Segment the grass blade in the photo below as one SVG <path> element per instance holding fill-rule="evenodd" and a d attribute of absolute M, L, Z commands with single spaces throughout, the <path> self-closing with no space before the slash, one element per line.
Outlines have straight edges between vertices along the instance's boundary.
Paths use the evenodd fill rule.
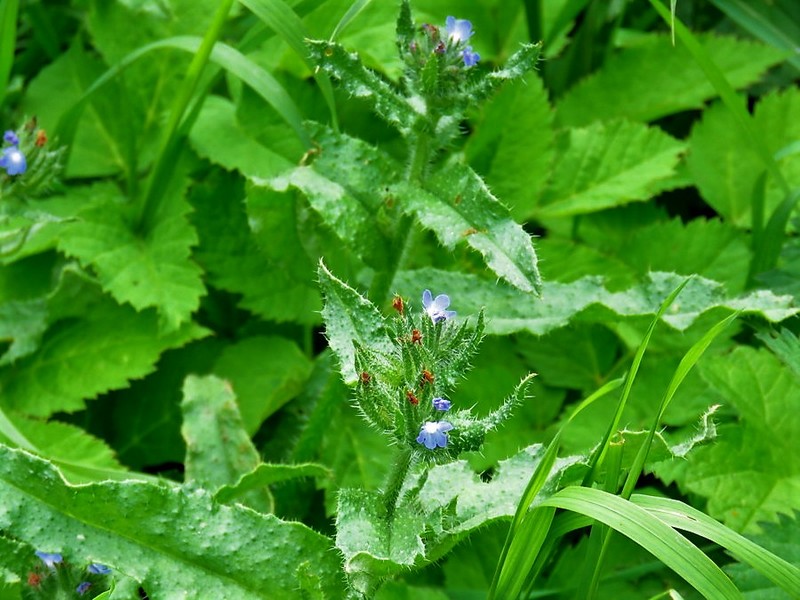
<path fill-rule="evenodd" d="M 10 79 L 11 70 L 13 65 L 16 42 L 17 20 L 19 5 L 19 0 L 0 0 L 0 108 L 3 104 Z"/>
<path fill-rule="evenodd" d="M 669 526 L 696 534 L 712 541 L 726 549 L 741 562 L 747 563 L 785 591 L 793 598 L 800 599 L 800 569 L 718 522 L 704 513 L 674 499 L 635 494 L 630 501 L 643 508 Z"/>
<path fill-rule="evenodd" d="M 543 501 L 542 506 L 550 506 L 583 514 L 610 527 L 640 545 L 674 571 L 705 597 L 713 600 L 742 598 L 742 594 L 719 567 L 699 549 L 680 534 L 644 509 L 627 500 L 598 489 L 574 486 L 562 490 Z"/>

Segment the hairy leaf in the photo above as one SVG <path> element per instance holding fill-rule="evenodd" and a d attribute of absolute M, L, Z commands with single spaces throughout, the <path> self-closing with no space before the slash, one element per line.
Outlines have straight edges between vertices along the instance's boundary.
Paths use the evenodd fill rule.
<path fill-rule="evenodd" d="M 398 289 L 404 294 L 410 295 L 417 289 L 419 281 L 436 281 L 439 289 L 446 290 L 461 314 L 475 314 L 484 306 L 486 311 L 487 332 L 500 335 L 524 330 L 539 335 L 563 326 L 579 317 L 581 321 L 603 322 L 623 316 L 652 316 L 662 301 L 685 277 L 671 273 L 655 272 L 650 274 L 647 282 L 619 292 L 608 292 L 600 277 L 585 277 L 568 284 L 549 282 L 544 283 L 541 299 L 534 298 L 506 285 L 487 281 L 471 275 L 427 268 L 399 273 L 396 281 Z M 678 331 L 684 330 L 706 311 L 721 308 L 755 313 L 772 322 L 778 322 L 800 312 L 791 296 L 777 296 L 767 291 L 757 291 L 739 297 L 729 298 L 719 283 L 695 276 L 662 320 Z"/>
<path fill-rule="evenodd" d="M 400 197 L 403 209 L 414 214 L 423 226 L 433 231 L 443 245 L 451 249 L 463 241 L 482 254 L 488 267 L 500 277 L 524 292 L 540 292 L 542 284 L 537 265 L 538 261 L 530 235 L 512 219 L 507 208 L 500 203 L 490 192 L 483 181 L 471 168 L 453 160 L 425 182 L 425 190 L 411 184 L 401 184 L 393 188 Z"/>
<path fill-rule="evenodd" d="M 18 359 L 34 352 L 38 347 L 42 336 L 47 328 L 48 311 L 44 298 L 24 301 L 13 301 L 0 304 L 0 340 L 11 342 L 0 356 L 0 366 L 11 364 Z"/>
<path fill-rule="evenodd" d="M 57 470 L 48 463 L 23 452 L 0 446 L 0 529 L 36 547 L 60 552 L 71 562 L 99 562 L 138 580 L 149 594 L 155 597 L 175 597 L 185 594 L 187 590 L 202 590 L 204 595 L 229 599 L 277 598 L 301 598 L 312 577 L 330 597 L 341 597 L 343 592 L 339 578 L 339 562 L 327 538 L 298 523 L 284 522 L 270 515 L 261 515 L 247 508 L 215 504 L 207 493 L 138 482 L 102 483 L 74 486 L 65 483 Z"/>

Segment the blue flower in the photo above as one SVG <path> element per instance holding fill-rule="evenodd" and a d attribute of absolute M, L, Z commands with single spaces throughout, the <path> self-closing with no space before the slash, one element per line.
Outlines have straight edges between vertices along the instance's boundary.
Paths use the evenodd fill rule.
<path fill-rule="evenodd" d="M 457 44 L 461 42 L 466 42 L 473 34 L 471 22 L 463 19 L 457 19 L 451 15 L 446 18 L 446 25 L 445 29 L 448 40 L 453 44 Z"/>
<path fill-rule="evenodd" d="M 24 173 L 27 168 L 27 163 L 24 154 L 15 146 L 10 146 L 5 148 L 0 156 L 0 168 L 3 168 L 7 171 L 8 175 L 16 175 Z"/>
<path fill-rule="evenodd" d="M 431 319 L 434 324 L 440 321 L 452 318 L 456 316 L 456 312 L 447 310 L 450 304 L 449 296 L 442 294 L 433 299 L 430 290 L 426 289 L 423 293 L 422 299 L 423 307 L 425 311 Z"/>
<path fill-rule="evenodd" d="M 453 429 L 453 425 L 446 421 L 440 421 L 438 422 L 426 422 L 421 428 L 420 434 L 416 439 L 417 442 L 423 445 L 430 450 L 440 447 L 445 448 L 448 440 L 446 432 Z"/>
<path fill-rule="evenodd" d="M 103 564 L 95 563 L 91 563 L 87 569 L 87 571 L 93 574 L 106 575 L 111 573 L 111 569 Z"/>
<path fill-rule="evenodd" d="M 55 565 L 63 562 L 63 556 L 58 553 L 48 553 L 39 551 L 35 551 L 36 556 L 42 560 L 48 568 L 55 568 Z"/>
<path fill-rule="evenodd" d="M 461 52 L 464 63 L 466 67 L 471 67 L 477 64 L 480 59 L 480 55 L 477 53 L 472 51 L 472 46 L 468 46 Z"/>
<path fill-rule="evenodd" d="M 88 581 L 84 581 L 77 586 L 76 591 L 79 595 L 83 595 L 91 588 L 92 584 Z"/>
<path fill-rule="evenodd" d="M 442 411 L 448 411 L 451 407 L 451 401 L 441 397 L 435 397 L 432 401 L 433 406 L 435 410 Z"/>
<path fill-rule="evenodd" d="M 11 130 L 6 130 L 3 137 L 4 141 L 13 146 L 18 146 L 19 142 L 19 138 L 15 132 Z"/>

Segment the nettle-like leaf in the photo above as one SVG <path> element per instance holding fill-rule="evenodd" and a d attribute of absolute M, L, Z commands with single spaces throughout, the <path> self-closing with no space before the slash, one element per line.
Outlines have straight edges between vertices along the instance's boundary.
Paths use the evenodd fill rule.
<path fill-rule="evenodd" d="M 295 321 L 306 324 L 317 323 L 321 301 L 314 279 L 314 263 L 308 258 L 301 243 L 295 200 L 267 189 L 251 187 L 245 193 L 239 180 L 230 174 L 194 188 L 190 197 L 195 210 L 191 218 L 197 229 L 201 242 L 195 253 L 196 259 L 206 272 L 208 280 L 214 287 L 242 295 L 240 305 L 265 319 L 280 321 Z"/>
<path fill-rule="evenodd" d="M 84 408 L 84 401 L 109 390 L 128 386 L 129 380 L 142 377 L 154 370 L 156 361 L 164 350 L 178 347 L 206 335 L 207 330 L 191 323 L 168 333 L 160 329 L 157 316 L 153 311 L 137 312 L 131 308 L 106 301 L 96 305 L 82 318 L 66 319 L 51 325 L 37 352 L 1 369 L 0 376 L 4 404 L 20 412 L 38 416 L 46 416 L 58 411 L 72 412 Z"/>
<path fill-rule="evenodd" d="M 399 197 L 403 209 L 414 214 L 423 226 L 433 231 L 441 243 L 451 249 L 460 242 L 464 242 L 482 254 L 488 267 L 509 283 L 524 292 L 540 292 L 542 285 L 537 265 L 538 261 L 530 235 L 512 219 L 507 208 L 494 197 L 483 181 L 470 167 L 454 160 L 424 181 L 424 189 L 409 183 L 399 184 L 390 189 Z"/>
<path fill-rule="evenodd" d="M 396 284 L 401 294 L 412 295 L 418 286 L 418 281 L 435 281 L 439 289 L 445 290 L 464 313 L 474 313 L 485 307 L 488 333 L 500 335 L 523 331 L 540 335 L 563 326 L 579 316 L 581 320 L 602 322 L 622 316 L 652 316 L 666 296 L 686 277 L 672 273 L 652 272 L 645 283 L 620 292 L 610 292 L 604 287 L 602 278 L 591 276 L 569 283 L 545 282 L 540 300 L 506 285 L 487 281 L 472 275 L 426 268 L 398 273 Z M 768 291 L 757 291 L 738 297 L 730 298 L 719 283 L 700 277 L 694 277 L 662 319 L 675 330 L 683 331 L 705 312 L 713 309 L 724 308 L 757 314 L 772 322 L 778 322 L 800 312 L 792 296 L 778 296 Z"/>
<path fill-rule="evenodd" d="M 355 290 L 331 274 L 321 261 L 318 272 L 319 280 L 326 301 L 322 313 L 329 345 L 337 356 L 344 381 L 349 384 L 355 383 L 358 378 L 355 367 L 355 344 L 369 348 L 379 353 L 390 354 L 393 348 L 384 318 L 375 306 Z"/>
<path fill-rule="evenodd" d="M 190 259 L 191 249 L 198 241 L 196 233 L 186 218 L 191 206 L 183 198 L 188 180 L 177 178 L 180 182 L 168 189 L 161 210 L 151 231 L 137 233 L 132 224 L 130 208 L 111 186 L 96 187 L 103 200 L 78 213 L 78 220 L 64 226 L 59 239 L 59 248 L 68 255 L 78 258 L 82 265 L 94 269 L 103 287 L 121 303 L 129 303 L 138 310 L 156 307 L 168 328 L 175 329 L 190 319 L 191 315 L 199 306 L 200 298 L 205 292 L 199 267 Z"/>
<path fill-rule="evenodd" d="M 758 545 L 800 568 L 800 513 L 794 511 L 793 515 L 778 515 L 778 523 L 763 522 L 758 524 L 763 531 L 750 537 Z M 743 595 L 746 600 L 789 600 L 793 597 L 751 566 L 741 563 L 727 566 L 726 570 Z"/>
<path fill-rule="evenodd" d="M 293 341 L 279 336 L 257 336 L 244 339 L 235 344 L 225 348 L 214 366 L 214 373 L 228 380 L 232 386 L 237 398 L 237 402 L 245 429 L 251 435 L 255 433 L 264 421 L 301 392 L 311 372 L 312 364 L 307 357 Z"/>
<path fill-rule="evenodd" d="M 599 122 L 584 128 L 568 129 L 556 136 L 555 157 L 551 182 L 534 211 L 535 215 L 542 218 L 570 216 L 598 211 L 649 198 L 673 185 L 671 180 L 685 144 L 664 133 L 658 128 L 627 121 L 612 121 L 607 123 Z"/>
<path fill-rule="evenodd" d="M 0 446 L 0 528 L 7 534 L 34 546 L 60 552 L 72 563 L 97 562 L 138 580 L 151 597 L 178 597 L 190 591 L 200 591 L 209 597 L 236 599 L 271 598 L 304 598 L 304 592 L 320 591 L 328 597 L 343 597 L 339 560 L 331 550 L 330 540 L 299 523 L 285 522 L 271 515 L 262 515 L 244 507 L 219 505 L 205 492 L 140 482 L 109 482 L 75 486 L 65 483 L 58 471 L 48 463 L 25 452 Z"/>
<path fill-rule="evenodd" d="M 112 449 L 102 440 L 73 425 L 52 420 L 48 421 L 21 417 L 14 417 L 14 425 L 19 431 L 36 449 L 37 453 L 58 464 L 64 474 L 71 482 L 78 483 L 108 479 L 125 478 L 137 478 L 117 461 Z M 0 433 L 0 442 L 10 446 L 15 446 L 12 442 Z"/>
<path fill-rule="evenodd" d="M 434 467 L 418 484 L 411 478 L 406 491 L 420 483 L 419 496 L 410 501 L 402 500 L 391 521 L 386 520 L 386 511 L 379 494 L 357 490 L 341 490 L 339 498 L 336 545 L 344 555 L 346 572 L 353 585 L 366 587 L 375 584 L 374 577 L 379 579 L 439 558 L 471 532 L 496 520 L 513 516 L 530 476 L 543 456 L 544 448 L 540 445 L 534 445 L 499 463 L 490 482 L 483 482 L 466 461 L 458 461 Z M 581 456 L 558 460 L 542 493 L 548 496 L 565 477 L 574 480 L 581 469 Z"/>
<path fill-rule="evenodd" d="M 10 341 L 8 347 L 0 356 L 0 366 L 12 364 L 18 359 L 32 353 L 38 348 L 42 336 L 46 330 L 48 314 L 46 301 L 42 298 L 24 301 L 13 301 L 0 304 L 0 339 Z"/>
<path fill-rule="evenodd" d="M 332 472 L 322 465 L 312 463 L 296 464 L 275 464 L 261 463 L 252 470 L 244 474 L 234 483 L 221 486 L 214 495 L 215 499 L 220 502 L 229 503 L 253 491 L 265 489 L 267 486 L 299 478 L 328 478 L 332 476 Z"/>
<path fill-rule="evenodd" d="M 181 430 L 186 443 L 185 481 L 216 493 L 222 486 L 234 484 L 244 475 L 256 468 L 260 462 L 259 454 L 244 428 L 233 391 L 227 382 L 215 376 L 198 377 L 189 375 L 184 382 L 182 408 L 184 418 Z M 241 498 L 241 503 L 263 513 L 271 513 L 274 508 L 274 501 L 268 488 L 252 489 Z"/>
<path fill-rule="evenodd" d="M 219 96 L 209 95 L 204 101 L 203 106 L 190 132 L 189 139 L 196 152 L 202 157 L 229 170 L 236 170 L 247 178 L 270 178 L 291 167 L 291 163 L 273 150 L 262 144 L 249 133 L 237 119 L 235 105 L 230 101 Z"/>
<path fill-rule="evenodd" d="M 528 215 L 542 192 L 550 172 L 550 165 L 553 155 L 553 139 L 552 124 L 553 116 L 542 81 L 538 76 L 531 74 L 521 81 L 503 87 L 492 99 L 486 107 L 481 120 L 476 124 L 465 148 L 469 161 L 476 170 L 484 175 L 491 190 L 509 206 L 513 215 L 522 219 Z"/>
<path fill-rule="evenodd" d="M 708 359 L 699 366 L 702 377 L 716 390 L 722 402 L 735 408 L 741 417 L 739 424 L 720 427 L 720 439 L 715 445 L 699 449 L 689 457 L 688 463 L 677 475 L 678 482 L 687 490 L 708 498 L 708 512 L 736 530 L 757 531 L 759 521 L 774 521 L 779 513 L 789 514 L 800 509 L 800 459 L 796 447 L 797 433 L 800 428 L 800 383 L 770 352 L 740 346 L 729 354 Z"/>
<path fill-rule="evenodd" d="M 674 113 L 702 107 L 703 102 L 718 95 L 702 70 L 682 44 L 673 46 L 669 35 L 660 34 L 638 39 L 636 44 L 611 57 L 598 72 L 575 85 L 558 103 L 556 120 L 560 126 L 584 126 L 595 120 L 626 118 L 630 120 L 649 121 Z M 757 81 L 768 68 L 784 59 L 781 51 L 756 42 L 708 34 L 698 38 L 712 61 L 721 69 L 729 83 L 736 88 L 743 88 Z"/>
<path fill-rule="evenodd" d="M 293 187 L 303 192 L 311 206 L 338 237 L 355 251 L 362 260 L 377 269 L 387 268 L 394 226 L 391 217 L 391 204 L 380 190 L 384 190 L 388 183 L 397 180 L 402 172 L 401 166 L 389 156 L 363 141 L 330 131 L 322 126 L 310 127 L 312 137 L 317 145 L 312 164 L 297 167 L 269 180 L 255 180 L 255 183 L 282 192 Z"/>
<path fill-rule="evenodd" d="M 779 332 L 771 335 L 765 332 L 758 333 L 758 336 L 781 361 L 791 370 L 797 380 L 800 381 L 800 338 L 789 329 L 783 328 Z"/>
<path fill-rule="evenodd" d="M 732 112 L 722 104 L 717 104 L 703 112 L 702 119 L 694 125 L 689 141 L 690 149 L 687 158 L 688 171 L 704 199 L 721 215 L 739 227 L 748 228 L 751 224 L 751 209 L 759 178 L 765 169 L 759 155 L 742 132 Z M 776 91 L 762 97 L 754 108 L 753 126 L 758 129 L 771 153 L 777 153 L 800 138 L 800 89 L 789 88 L 783 91 Z M 781 158 L 778 165 L 792 188 L 800 185 L 800 155 L 791 153 Z M 767 216 L 784 200 L 785 193 L 771 177 L 764 193 L 764 209 Z"/>

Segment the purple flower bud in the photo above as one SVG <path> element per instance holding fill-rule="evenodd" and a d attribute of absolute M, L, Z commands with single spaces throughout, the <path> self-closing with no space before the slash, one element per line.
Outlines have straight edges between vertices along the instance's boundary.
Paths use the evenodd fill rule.
<path fill-rule="evenodd" d="M 480 55 L 477 53 L 472 51 L 472 46 L 467 46 L 461 53 L 465 66 L 469 68 L 477 64 L 480 59 Z"/>
<path fill-rule="evenodd" d="M 435 410 L 442 411 L 448 411 L 451 407 L 451 401 L 441 397 L 433 398 L 432 403 Z"/>
<path fill-rule="evenodd" d="M 95 563 L 91 563 L 87 569 L 89 573 L 101 575 L 106 575 L 111 573 L 111 569 L 103 564 Z"/>
<path fill-rule="evenodd" d="M 7 130 L 4 134 L 3 138 L 6 143 L 16 146 L 19 144 L 19 139 L 16 133 L 11 130 Z"/>
<path fill-rule="evenodd" d="M 92 584 L 88 581 L 84 581 L 77 586 L 76 591 L 78 594 L 82 596 L 91 588 Z"/>

